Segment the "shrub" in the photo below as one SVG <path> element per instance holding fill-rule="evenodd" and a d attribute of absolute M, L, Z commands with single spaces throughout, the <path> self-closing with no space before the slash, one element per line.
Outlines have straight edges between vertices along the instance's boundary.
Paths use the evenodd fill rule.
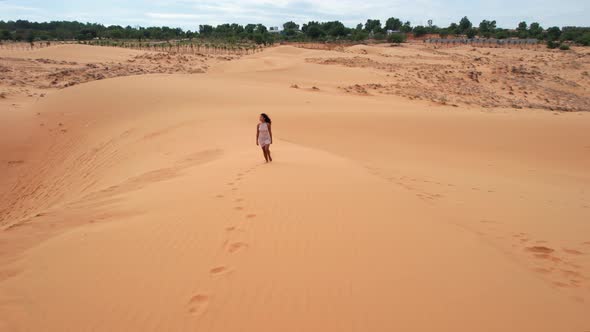
<path fill-rule="evenodd" d="M 585 33 L 576 39 L 576 42 L 582 45 L 586 46 L 590 46 L 590 32 L 587 32 Z"/>
<path fill-rule="evenodd" d="M 570 49 L 569 45 L 565 44 L 561 44 L 559 47 L 560 50 L 568 50 Z"/>
<path fill-rule="evenodd" d="M 547 48 L 551 49 L 555 49 L 559 47 L 561 45 L 557 42 L 553 41 L 548 41 L 547 44 Z"/>
<path fill-rule="evenodd" d="M 399 44 L 405 42 L 407 37 L 405 34 L 401 33 L 393 33 L 389 35 L 388 36 L 387 38 L 388 42 L 393 43 Z"/>
<path fill-rule="evenodd" d="M 376 40 L 385 40 L 386 38 L 386 37 L 385 33 L 379 32 L 373 34 L 373 38 Z"/>

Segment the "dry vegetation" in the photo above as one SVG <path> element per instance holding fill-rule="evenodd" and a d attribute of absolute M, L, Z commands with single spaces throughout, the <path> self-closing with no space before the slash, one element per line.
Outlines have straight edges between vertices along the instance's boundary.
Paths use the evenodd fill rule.
<path fill-rule="evenodd" d="M 13 96 L 43 97 L 48 90 L 64 88 L 87 82 L 109 78 L 125 76 L 149 74 L 171 74 L 175 73 L 196 74 L 207 72 L 210 62 L 221 61 L 229 61 L 238 57 L 234 55 L 217 55 L 197 54 L 193 55 L 163 52 L 147 52 L 132 56 L 123 61 L 86 62 L 82 63 L 74 61 L 58 60 L 36 57 L 34 52 L 30 54 L 31 58 L 11 57 L 9 52 L 5 52 L 4 56 L 0 56 L 0 95 L 3 99 Z"/>
<path fill-rule="evenodd" d="M 581 48 L 574 51 L 564 52 L 544 50 L 493 49 L 457 48 L 444 51 L 426 47 L 416 46 L 412 49 L 412 54 L 408 54 L 408 49 L 355 47 L 345 51 L 355 56 L 343 56 L 307 58 L 306 61 L 319 64 L 371 69 L 386 77 L 373 83 L 352 85 L 340 87 L 344 92 L 364 95 L 375 94 L 392 94 L 414 99 L 427 100 L 443 104 L 460 105 L 475 105 L 488 108 L 498 107 L 531 108 L 564 111 L 590 111 L 590 78 L 587 74 L 590 70 L 590 52 Z"/>

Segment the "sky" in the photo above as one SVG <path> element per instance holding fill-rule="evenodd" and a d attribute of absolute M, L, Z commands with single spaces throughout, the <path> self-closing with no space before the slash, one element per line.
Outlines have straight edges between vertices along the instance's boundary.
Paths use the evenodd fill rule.
<path fill-rule="evenodd" d="M 312 20 L 317 21 L 339 20 L 349 27 L 366 22 L 367 18 L 380 19 L 383 24 L 388 17 L 398 17 L 404 21 L 408 20 L 414 25 L 426 25 L 429 19 L 433 19 L 433 24 L 444 27 L 466 16 L 477 26 L 482 19 L 496 20 L 499 28 L 515 28 L 519 22 L 539 22 L 543 27 L 558 26 L 590 26 L 590 0 L 490 0 L 486 1 L 472 0 L 416 0 L 412 1 L 402 0 L 327 0 L 319 1 L 297 0 L 122 0 L 67 1 L 62 0 L 0 0 L 0 21 L 23 19 L 32 21 L 73 20 L 111 25 L 134 26 L 161 26 L 178 27 L 188 30 L 198 30 L 198 25 L 205 24 L 239 23 L 237 24 L 261 23 L 267 26 L 282 26 L 283 22 L 292 21 L 301 24 Z"/>

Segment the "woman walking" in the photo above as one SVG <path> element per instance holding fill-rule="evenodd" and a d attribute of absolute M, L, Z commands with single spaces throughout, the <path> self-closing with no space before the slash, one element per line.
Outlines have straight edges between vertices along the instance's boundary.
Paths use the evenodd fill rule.
<path fill-rule="evenodd" d="M 259 118 L 259 122 L 257 126 L 256 142 L 262 149 L 266 162 L 272 162 L 272 160 L 269 148 L 272 142 L 271 120 L 266 113 L 262 113 Z"/>

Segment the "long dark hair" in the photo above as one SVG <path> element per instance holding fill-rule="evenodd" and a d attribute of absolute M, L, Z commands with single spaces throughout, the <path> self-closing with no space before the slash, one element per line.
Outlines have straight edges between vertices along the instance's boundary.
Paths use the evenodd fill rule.
<path fill-rule="evenodd" d="M 271 120 L 269 116 L 265 113 L 261 113 L 262 118 L 263 117 L 265 122 L 271 124 L 272 121 Z"/>

